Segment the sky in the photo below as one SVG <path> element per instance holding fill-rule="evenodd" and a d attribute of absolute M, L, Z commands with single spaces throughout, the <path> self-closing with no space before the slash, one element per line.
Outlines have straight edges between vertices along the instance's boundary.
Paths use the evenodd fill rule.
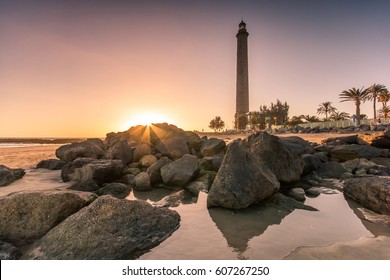
<path fill-rule="evenodd" d="M 163 1 L 103 0 L 8 0 L 0 0 L 0 120 L 0 137 L 103 137 L 108 132 L 124 131 L 146 116 L 153 116 L 155 122 L 167 121 L 187 130 L 208 130 L 209 121 L 216 116 L 221 116 L 228 128 L 232 128 L 235 110 L 236 56 L 236 35 L 241 18 L 246 22 L 248 33 L 250 111 L 258 110 L 260 105 L 269 105 L 278 99 L 290 105 L 290 115 L 315 115 L 320 102 L 331 101 L 337 109 L 353 114 L 356 107 L 350 102 L 340 103 L 339 94 L 344 90 L 380 83 L 390 88 L 390 1 L 357 1 L 273 0 L 204 1 L 168 0 Z M 373 116 L 372 103 L 362 105 L 362 113 Z"/>

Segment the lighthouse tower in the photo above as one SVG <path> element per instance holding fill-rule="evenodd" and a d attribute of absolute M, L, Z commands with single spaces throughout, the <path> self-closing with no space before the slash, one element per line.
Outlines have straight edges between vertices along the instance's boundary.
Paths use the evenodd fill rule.
<path fill-rule="evenodd" d="M 249 111 L 249 96 L 248 73 L 248 48 L 247 39 L 249 35 L 246 29 L 246 22 L 241 21 L 239 25 L 239 29 L 236 35 L 237 41 L 237 66 L 236 89 L 236 108 L 235 121 L 237 130 L 245 130 L 247 123 L 247 117 L 246 115 Z"/>

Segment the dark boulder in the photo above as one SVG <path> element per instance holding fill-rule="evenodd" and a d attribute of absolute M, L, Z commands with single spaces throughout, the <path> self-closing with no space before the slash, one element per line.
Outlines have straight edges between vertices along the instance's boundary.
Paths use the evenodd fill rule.
<path fill-rule="evenodd" d="M 25 173 L 24 169 L 19 169 L 21 168 L 16 169 L 8 168 L 7 166 L 1 165 L 0 166 L 0 187 L 5 186 L 6 186 L 17 180 L 21 178 L 25 175 Z"/>
<path fill-rule="evenodd" d="M 202 155 L 205 157 L 209 156 L 213 156 L 222 153 L 224 153 L 226 149 L 226 144 L 223 140 L 215 138 L 209 138 L 211 139 L 207 139 L 202 145 L 200 150 Z"/>
<path fill-rule="evenodd" d="M 166 165 L 161 168 L 161 174 L 164 184 L 170 186 L 174 186 L 183 187 L 193 179 L 196 175 L 199 169 L 197 157 L 192 155 L 186 154 L 181 158 Z"/>
<path fill-rule="evenodd" d="M 157 143 L 155 147 L 159 150 L 161 154 L 175 160 L 180 158 L 184 155 L 186 154 L 190 154 L 190 152 L 186 139 L 185 139 L 181 137 L 176 137 L 164 140 L 163 140 L 158 143 Z"/>
<path fill-rule="evenodd" d="M 246 208 L 251 205 L 256 204 L 268 197 L 278 190 L 280 185 L 276 177 L 263 163 L 256 154 L 248 149 L 246 143 L 237 139 L 229 146 L 224 159 L 215 179 L 209 191 L 207 202 L 207 207 L 221 207 L 233 209 L 237 209 Z"/>
<path fill-rule="evenodd" d="M 0 260 L 14 260 L 19 259 L 19 258 L 21 255 L 21 253 L 18 248 L 17 248 L 10 244 L 9 243 L 0 241 Z"/>
<path fill-rule="evenodd" d="M 96 193 L 100 196 L 105 195 L 110 195 L 117 198 L 122 199 L 126 198 L 130 193 L 132 189 L 132 187 L 128 185 L 121 183 L 108 183 L 110 184 L 105 184 L 102 188 L 98 189 Z"/>
<path fill-rule="evenodd" d="M 301 158 L 303 162 L 303 173 L 304 175 L 309 173 L 317 169 L 321 166 L 322 162 L 320 158 L 315 155 L 309 154 L 303 154 L 301 157 Z"/>
<path fill-rule="evenodd" d="M 133 151 L 125 140 L 115 142 L 112 146 L 111 145 L 108 149 L 106 154 L 106 158 L 109 159 L 117 159 L 121 160 L 124 165 L 125 165 L 131 162 L 133 157 Z"/>
<path fill-rule="evenodd" d="M 68 191 L 41 191 L 29 192 L 14 193 L 0 198 L 0 240 L 10 242 L 18 246 L 30 243 L 41 237 L 52 228 L 61 222 L 66 218 L 92 202 L 97 196 L 91 193 Z"/>
<path fill-rule="evenodd" d="M 381 177 L 373 176 L 371 177 L 366 177 L 352 178 L 345 181 L 343 191 L 344 189 L 344 194 L 352 198 L 359 203 L 365 207 L 379 213 L 384 214 L 390 215 L 390 177 Z"/>
<path fill-rule="evenodd" d="M 40 168 L 52 170 L 61 170 L 66 163 L 67 162 L 57 159 L 50 159 L 46 160 L 43 160 L 37 164 L 36 169 Z"/>
<path fill-rule="evenodd" d="M 99 260 L 106 259 L 110 260 L 119 259 L 135 259 L 149 249 L 153 248 L 166 239 L 179 227 L 180 217 L 176 212 L 166 208 L 157 208 L 144 201 L 138 200 L 133 201 L 118 199 L 108 196 L 103 196 L 98 198 L 91 204 L 68 218 L 59 225 L 46 234 L 43 238 L 35 243 L 25 256 L 30 259 L 61 259 L 74 260 L 95 259 Z"/>
<path fill-rule="evenodd" d="M 331 151 L 330 157 L 331 155 L 331 157 L 343 162 L 357 158 L 363 158 L 370 159 L 376 157 L 388 157 L 389 153 L 390 152 L 386 149 L 380 149 L 367 145 L 362 145 L 353 144 L 349 145 L 341 145 L 335 146 Z"/>
<path fill-rule="evenodd" d="M 99 159 L 105 156 L 104 144 L 102 140 L 98 139 L 89 139 L 83 142 L 69 144 L 59 147 L 56 151 L 56 157 L 64 161 L 68 162 L 72 161 L 79 157 L 83 157 L 90 158 Z"/>
<path fill-rule="evenodd" d="M 292 151 L 295 155 L 300 156 L 303 154 L 311 154 L 315 151 L 313 147 L 310 143 L 303 139 L 297 136 L 289 136 L 287 137 L 280 137 L 280 142 Z"/>
<path fill-rule="evenodd" d="M 62 167 L 61 176 L 62 180 L 65 182 L 67 182 L 71 180 L 70 176 L 74 173 L 75 169 L 80 168 L 83 166 L 96 160 L 97 159 L 85 158 L 78 158 L 74 160 L 70 162 L 69 162 Z"/>
<path fill-rule="evenodd" d="M 303 163 L 300 157 L 295 154 L 288 148 L 282 144 L 278 137 L 264 133 L 260 133 L 251 135 L 246 139 L 246 144 L 249 149 L 254 152 L 262 163 L 275 174 L 276 178 L 282 183 L 290 183 L 298 181 L 303 171 Z"/>
<path fill-rule="evenodd" d="M 149 174 L 151 183 L 153 185 L 157 184 L 162 182 L 161 172 L 161 168 L 166 165 L 172 162 L 172 160 L 167 157 L 162 157 L 155 163 L 149 167 L 146 171 Z"/>
<path fill-rule="evenodd" d="M 323 178 L 329 178 L 340 179 L 343 174 L 348 171 L 340 164 L 340 163 L 332 161 L 331 161 L 321 164 L 321 165 L 317 171 L 319 176 Z"/>

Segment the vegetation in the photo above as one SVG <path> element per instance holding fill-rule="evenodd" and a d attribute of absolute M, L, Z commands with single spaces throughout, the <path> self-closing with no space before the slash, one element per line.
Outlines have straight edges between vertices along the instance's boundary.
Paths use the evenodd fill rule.
<path fill-rule="evenodd" d="M 277 98 L 276 104 L 272 103 L 269 107 L 265 105 L 261 105 L 260 108 L 259 112 L 256 112 L 257 116 L 258 126 L 259 124 L 260 128 L 265 128 L 267 122 L 276 125 L 283 125 L 287 122 L 288 118 L 289 106 L 286 101 L 284 103 L 278 99 Z"/>
<path fill-rule="evenodd" d="M 215 118 L 210 121 L 209 128 L 213 129 L 215 133 L 216 132 L 221 131 L 225 127 L 225 123 L 221 118 L 220 116 L 216 116 Z"/>
<path fill-rule="evenodd" d="M 336 110 L 330 115 L 330 119 L 333 121 L 336 121 L 347 120 L 351 118 L 351 117 L 348 113 L 344 112 L 340 112 Z"/>
<path fill-rule="evenodd" d="M 361 89 L 357 89 L 353 87 L 352 89 L 345 90 L 338 96 L 342 99 L 341 102 L 351 101 L 354 102 L 356 109 L 356 123 L 359 127 L 361 116 L 360 111 L 360 107 L 361 103 L 363 103 L 367 100 L 370 93 L 370 89 L 362 87 Z"/>
<path fill-rule="evenodd" d="M 299 117 L 307 122 L 320 122 L 320 119 L 319 118 L 315 116 L 306 115 L 302 115 Z"/>
<path fill-rule="evenodd" d="M 329 102 L 322 102 L 319 106 L 317 110 L 317 113 L 320 114 L 325 114 L 325 121 L 328 121 L 328 115 L 336 111 L 336 108 L 331 105 L 333 103 L 328 101 Z"/>
<path fill-rule="evenodd" d="M 367 99 L 373 101 L 373 107 L 374 115 L 374 119 L 377 119 L 376 110 L 376 104 L 378 97 L 381 92 L 387 91 L 386 87 L 385 86 L 381 84 L 376 84 L 375 82 L 369 89 L 369 94 Z"/>
<path fill-rule="evenodd" d="M 381 115 L 381 117 L 387 118 L 390 114 L 390 108 L 388 105 L 387 107 L 387 102 L 389 102 L 390 98 L 390 94 L 388 90 L 386 89 L 382 91 L 381 91 L 378 96 L 377 99 L 378 102 L 382 103 L 382 109 L 379 110 L 379 112 Z"/>

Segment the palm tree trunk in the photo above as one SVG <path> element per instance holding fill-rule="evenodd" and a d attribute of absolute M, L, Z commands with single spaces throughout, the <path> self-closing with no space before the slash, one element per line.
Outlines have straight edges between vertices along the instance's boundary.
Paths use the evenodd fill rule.
<path fill-rule="evenodd" d="M 356 122 L 357 126 L 360 126 L 360 102 L 356 102 Z"/>
<path fill-rule="evenodd" d="M 377 118 L 376 113 L 376 96 L 374 96 L 373 100 L 373 104 L 374 116 L 374 120 L 378 119 Z"/>

